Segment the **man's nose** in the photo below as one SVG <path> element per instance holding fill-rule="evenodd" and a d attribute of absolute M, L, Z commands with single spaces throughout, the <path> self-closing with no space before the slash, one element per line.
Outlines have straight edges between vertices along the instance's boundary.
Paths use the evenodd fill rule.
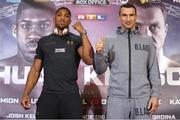
<path fill-rule="evenodd" d="M 148 36 L 152 36 L 152 32 L 150 30 L 148 26 L 146 29 L 146 33 Z"/>
<path fill-rule="evenodd" d="M 130 21 L 130 16 L 127 16 L 127 21 Z"/>
<path fill-rule="evenodd" d="M 40 36 L 32 34 L 28 36 L 28 38 L 29 40 L 37 43 L 39 41 L 40 37 Z"/>
<path fill-rule="evenodd" d="M 32 25 L 29 31 L 28 30 L 29 34 L 35 34 L 36 35 L 37 34 L 38 35 L 42 33 L 42 30 L 40 26 L 36 25 Z"/>

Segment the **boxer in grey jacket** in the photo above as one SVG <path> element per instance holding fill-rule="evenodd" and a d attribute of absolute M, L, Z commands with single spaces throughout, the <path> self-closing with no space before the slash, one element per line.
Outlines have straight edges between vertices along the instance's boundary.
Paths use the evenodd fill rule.
<path fill-rule="evenodd" d="M 151 114 L 152 114 L 157 110 L 158 104 L 158 99 L 160 95 L 160 77 L 156 55 L 156 48 L 153 42 L 152 38 L 142 34 L 138 28 L 135 23 L 136 19 L 136 10 L 134 6 L 129 4 L 126 4 L 121 6 L 119 14 L 120 14 L 121 26 L 122 27 L 118 27 L 116 34 L 112 37 L 109 37 L 102 39 L 96 43 L 96 50 L 94 67 L 97 74 L 101 74 L 105 72 L 109 66 L 110 70 L 110 75 L 108 95 L 107 109 L 107 113 L 106 115 L 107 119 L 149 119 Z"/>

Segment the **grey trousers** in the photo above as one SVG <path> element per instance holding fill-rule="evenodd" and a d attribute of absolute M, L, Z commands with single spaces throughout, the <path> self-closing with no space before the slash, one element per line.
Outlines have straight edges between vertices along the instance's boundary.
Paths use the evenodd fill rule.
<path fill-rule="evenodd" d="M 150 119 L 150 115 L 148 113 L 148 105 L 149 97 L 142 98 L 136 99 L 124 99 L 117 97 L 108 97 L 107 104 L 107 108 L 106 119 Z"/>

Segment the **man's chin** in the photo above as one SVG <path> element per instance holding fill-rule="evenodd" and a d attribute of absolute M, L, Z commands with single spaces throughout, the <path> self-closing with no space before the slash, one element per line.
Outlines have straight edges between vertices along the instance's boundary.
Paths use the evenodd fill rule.
<path fill-rule="evenodd" d="M 127 26 L 124 28 L 128 29 L 132 29 L 134 27 L 132 26 Z"/>
<path fill-rule="evenodd" d="M 68 27 L 64 26 L 59 26 L 58 29 L 63 30 Z"/>

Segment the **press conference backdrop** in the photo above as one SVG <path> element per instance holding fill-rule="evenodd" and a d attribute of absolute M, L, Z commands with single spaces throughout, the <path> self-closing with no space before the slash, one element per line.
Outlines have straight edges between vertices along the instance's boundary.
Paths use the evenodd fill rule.
<path fill-rule="evenodd" d="M 23 61 L 16 57 L 18 53 L 18 44 L 17 40 L 20 39 L 20 34 L 19 36 L 15 34 L 14 27 L 17 24 L 16 19 L 17 13 L 17 9 L 19 4 L 23 0 L 1 0 L 0 3 L 0 118 L 3 119 L 15 118 L 26 119 L 34 119 L 35 115 L 36 103 L 41 91 L 43 83 L 43 72 L 36 86 L 31 94 L 31 102 L 32 106 L 30 110 L 24 110 L 20 104 L 21 97 L 23 92 L 27 76 L 30 66 L 23 63 L 18 63 L 18 61 Z M 45 2 L 52 1 L 55 5 L 56 9 L 62 6 L 68 7 L 72 13 L 72 22 L 70 27 L 70 31 L 78 34 L 71 26 L 74 23 L 79 20 L 87 31 L 91 42 L 94 47 L 98 39 L 103 36 L 107 36 L 113 34 L 116 30 L 120 23 L 118 20 L 118 13 L 120 5 L 128 2 L 128 0 L 60 0 L 34 0 L 37 2 Z M 78 78 L 77 82 L 79 86 L 79 91 L 83 99 L 83 113 L 84 111 L 83 119 L 104 119 L 106 110 L 108 81 L 109 75 L 108 69 L 104 75 L 97 76 L 92 67 L 93 66 L 88 66 L 81 62 L 79 67 L 78 74 Z M 180 67 L 175 66 L 170 68 L 166 68 L 165 72 L 161 72 L 162 90 L 161 98 L 159 102 L 160 104 L 158 112 L 151 117 L 154 119 L 180 119 L 180 93 L 179 95 L 180 87 Z M 180 33 L 179 35 L 180 27 L 180 0 L 138 0 L 142 5 L 148 2 L 156 3 L 157 2 L 162 2 L 166 9 L 167 13 L 167 20 L 168 28 L 163 47 L 164 56 L 165 56 L 176 62 L 180 64 L 180 51 L 179 47 L 180 43 Z M 30 20 L 33 13 L 32 13 L 29 18 Z M 141 12 L 137 13 L 141 15 Z"/>

